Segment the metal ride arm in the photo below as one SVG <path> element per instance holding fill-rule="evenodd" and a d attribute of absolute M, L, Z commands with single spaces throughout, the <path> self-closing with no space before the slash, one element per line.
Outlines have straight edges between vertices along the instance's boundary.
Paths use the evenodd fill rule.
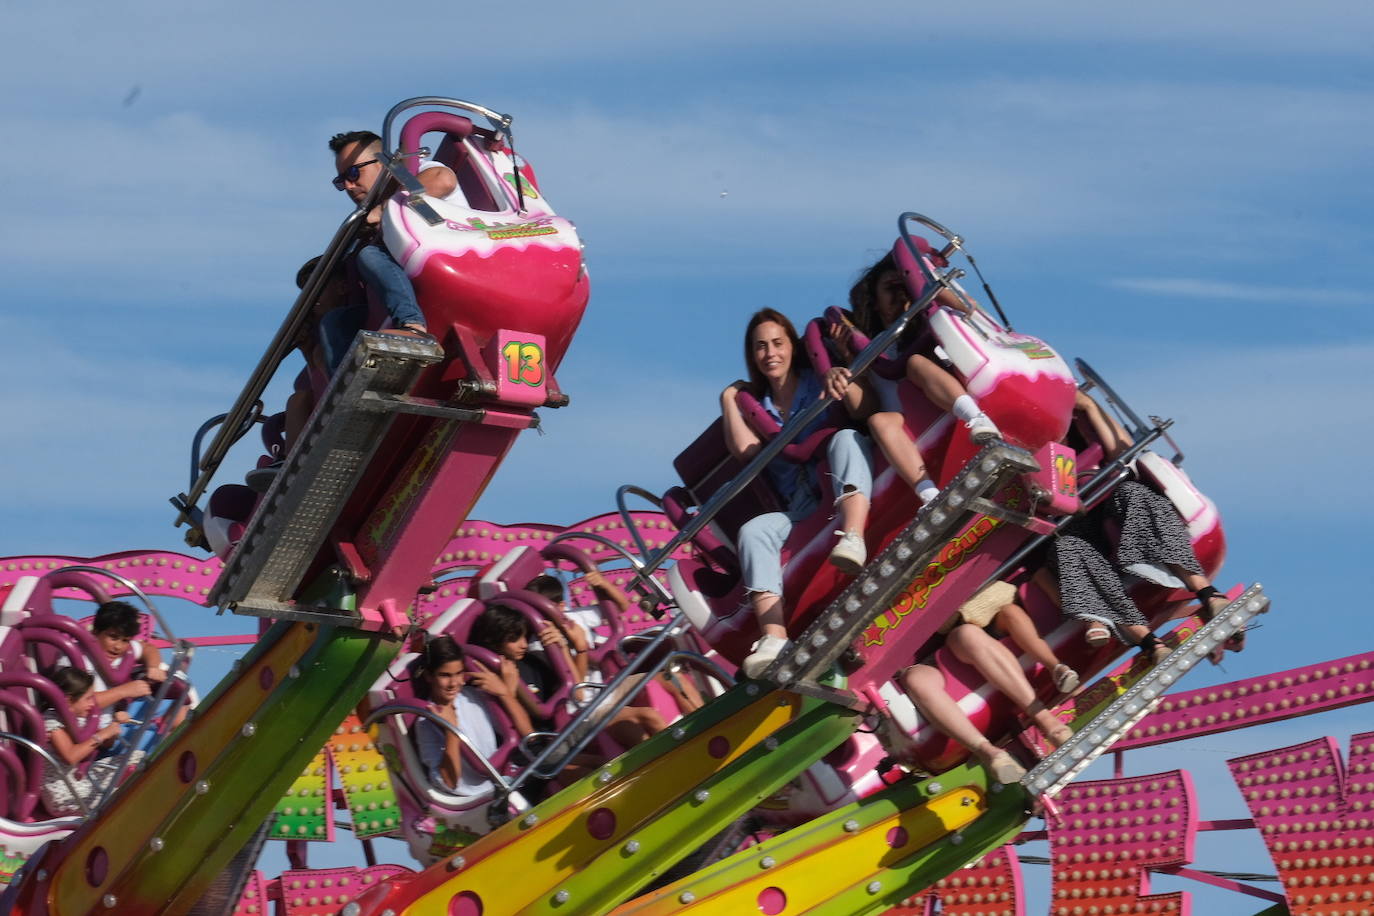
<path fill-rule="evenodd" d="M 774 662 L 762 677 L 808 694 L 860 709 L 868 703 L 845 691 L 841 693 L 818 682 L 878 613 L 884 611 L 920 570 L 926 567 L 954 533 L 976 515 L 997 513 L 1000 508 L 982 497 L 998 490 L 1009 477 L 1039 469 L 1035 459 L 1025 450 L 1003 443 L 993 443 L 980 450 L 896 538 L 863 568 L 855 579 L 822 611 L 788 651 Z M 942 621 L 921 619 L 919 623 L 933 631 Z"/>
<path fill-rule="evenodd" d="M 199 463 L 200 475 L 192 484 L 188 492 L 171 499 L 180 512 L 173 524 L 180 526 L 191 521 L 189 513 L 206 490 L 229 450 L 242 434 L 239 430 L 245 425 L 280 364 L 295 347 L 295 341 L 307 323 L 313 305 L 335 267 L 365 221 L 367 213 L 376 203 L 385 182 L 376 182 L 362 203 L 344 219 L 312 272 L 276 334 L 221 424 L 219 431 Z"/>
<path fill-rule="evenodd" d="M 1259 583 L 1249 588 L 1179 645 L 1163 660 L 1154 665 L 1136 683 L 1115 699 L 1100 713 L 1076 730 L 1074 736 L 1043 760 L 1020 781 L 1026 789 L 1043 800 L 1050 800 L 1094 760 L 1107 750 L 1155 707 L 1169 687 L 1233 635 L 1243 630 L 1252 617 L 1268 611 L 1270 602 Z"/>
<path fill-rule="evenodd" d="M 772 895 L 794 912 L 876 915 L 954 872 L 958 867 L 1007 842 L 1029 816 L 1029 801 L 1038 800 L 1053 818 L 1053 796 L 1145 716 L 1174 682 L 1269 604 L 1260 587 L 1255 584 L 1086 724 L 1074 723 L 1076 734 L 1013 786 L 988 784 L 986 770 L 971 763 L 922 781 L 904 781 L 869 798 L 788 831 L 618 908 L 613 916 L 655 916 L 691 909 L 706 913 L 739 913 Z"/>

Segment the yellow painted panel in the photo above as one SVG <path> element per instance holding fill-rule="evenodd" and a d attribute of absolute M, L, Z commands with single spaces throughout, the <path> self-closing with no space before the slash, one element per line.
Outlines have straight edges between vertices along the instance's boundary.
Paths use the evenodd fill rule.
<path fill-rule="evenodd" d="M 409 916 L 447 916 L 450 898 L 461 890 L 473 891 L 491 906 L 499 899 L 502 912 L 514 912 L 557 886 L 649 818 L 728 765 L 795 717 L 801 707 L 801 697 L 788 693 L 772 693 L 630 773 L 547 817 L 531 828 L 522 829 L 518 821 L 507 824 L 463 853 L 471 864 L 457 875 L 447 870 L 445 862 L 433 866 L 420 879 L 442 881 L 403 912 Z M 587 816 L 604 807 L 615 815 L 615 831 L 605 839 L 595 839 L 586 828 Z M 723 736 L 730 744 L 722 757 L 713 757 L 708 750 L 713 739 Z M 487 842 L 499 846 L 475 863 L 472 858 Z"/>
<path fill-rule="evenodd" d="M 613 911 L 616 916 L 657 916 L 689 909 L 695 914 L 726 914 L 730 916 L 761 911 L 761 894 L 771 889 L 771 902 L 778 903 L 785 899 L 785 908 L 775 912 L 798 913 L 825 902 L 855 884 L 912 855 L 916 851 L 968 826 L 986 809 L 980 791 L 965 787 L 941 795 L 921 806 L 905 810 L 851 834 L 843 832 L 842 822 L 836 821 L 830 838 L 818 841 L 818 845 L 770 869 L 753 866 L 750 879 L 698 900 L 689 907 L 678 900 L 683 884 L 673 891 L 638 903 L 632 902 Z M 739 854 L 758 861 L 771 848 L 778 857 L 788 855 L 784 847 L 771 845 Z M 889 832 L 898 826 L 909 834 L 906 842 L 894 850 L 886 840 Z M 798 831 L 811 829 L 803 825 Z"/>
<path fill-rule="evenodd" d="M 182 806 L 196 798 L 192 787 L 226 746 L 238 739 L 243 724 L 251 720 L 275 687 L 287 677 L 289 671 L 305 654 L 318 636 L 318 626 L 299 623 L 292 626 L 206 708 L 198 709 L 192 719 L 135 779 L 137 791 L 124 791 L 101 814 L 98 825 L 79 840 L 56 869 L 48 893 L 55 912 L 86 913 L 97 911 L 105 889 L 138 859 L 148 854 L 148 843 L 166 820 L 177 815 Z M 94 848 L 102 847 L 109 859 L 108 880 L 93 888 L 85 879 L 85 862 Z M 188 785 L 178 776 L 178 762 L 187 751 L 194 753 L 198 772 Z M 261 687 L 264 667 L 272 671 L 268 690 Z"/>

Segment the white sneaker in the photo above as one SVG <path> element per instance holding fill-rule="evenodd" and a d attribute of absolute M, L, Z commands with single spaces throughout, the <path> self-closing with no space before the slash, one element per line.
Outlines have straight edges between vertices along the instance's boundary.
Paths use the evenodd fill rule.
<path fill-rule="evenodd" d="M 965 422 L 974 442 L 983 443 L 1002 438 L 1000 431 L 992 421 L 982 412 Z"/>
<path fill-rule="evenodd" d="M 789 639 L 769 635 L 762 637 L 753 644 L 751 654 L 745 658 L 741 665 L 741 670 L 745 676 L 752 679 L 760 676 L 784 651 L 791 644 Z"/>
<path fill-rule="evenodd" d="M 865 565 L 867 557 L 866 547 L 862 534 L 857 532 L 835 532 L 841 538 L 829 554 L 829 561 L 843 572 L 850 575 L 857 575 Z"/>

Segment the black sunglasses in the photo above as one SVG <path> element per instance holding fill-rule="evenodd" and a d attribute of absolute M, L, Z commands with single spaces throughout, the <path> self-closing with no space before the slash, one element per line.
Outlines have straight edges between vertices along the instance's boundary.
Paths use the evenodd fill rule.
<path fill-rule="evenodd" d="M 373 159 L 351 165 L 332 179 L 332 183 L 336 190 L 342 191 L 347 182 L 357 182 L 360 176 L 360 169 L 365 166 L 379 162 L 377 158 Z"/>

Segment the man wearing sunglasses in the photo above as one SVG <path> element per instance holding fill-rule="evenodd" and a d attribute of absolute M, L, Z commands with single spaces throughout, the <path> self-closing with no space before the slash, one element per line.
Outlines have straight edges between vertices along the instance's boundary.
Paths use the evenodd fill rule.
<path fill-rule="evenodd" d="M 377 230 L 381 214 L 380 204 L 367 214 L 367 224 L 350 256 L 356 265 L 359 277 L 382 301 L 393 323 L 392 332 L 433 339 L 428 333 L 423 313 L 417 303 L 413 287 L 403 268 L 391 256 Z M 336 134 L 329 140 L 329 149 L 334 153 L 336 174 L 332 181 L 335 188 L 348 194 L 355 204 L 361 204 L 377 181 L 388 179 L 378 157 L 382 147 L 380 136 L 364 130 Z M 332 310 L 322 317 L 320 325 L 324 354 L 331 372 L 336 369 L 365 320 L 366 303 L 358 303 L 347 307 Z M 449 168 L 431 160 L 420 162 L 418 178 L 428 197 L 444 199 L 458 191 L 456 176 Z"/>

